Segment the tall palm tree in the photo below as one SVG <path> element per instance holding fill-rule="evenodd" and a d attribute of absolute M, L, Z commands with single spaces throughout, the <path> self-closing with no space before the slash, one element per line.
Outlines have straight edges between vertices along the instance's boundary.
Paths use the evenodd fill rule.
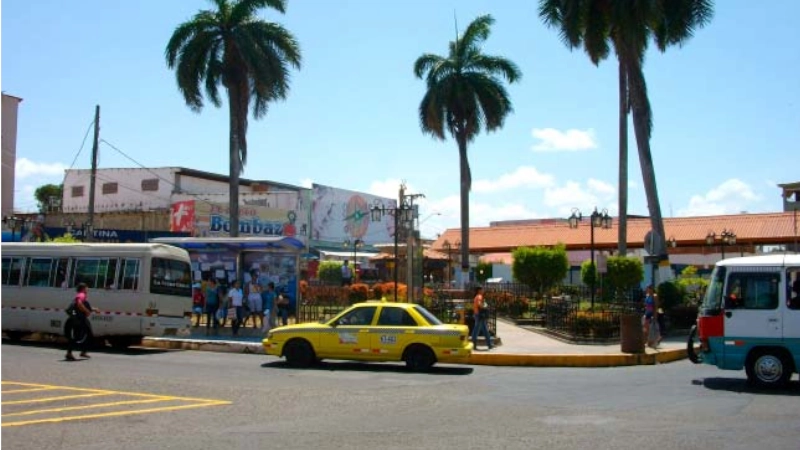
<path fill-rule="evenodd" d="M 461 36 L 450 42 L 448 55 L 423 54 L 414 63 L 414 73 L 419 79 L 425 78 L 427 90 L 419 106 L 419 115 L 422 131 L 444 141 L 446 131 L 454 138 L 458 146 L 460 167 L 460 192 L 461 258 L 462 272 L 469 272 L 469 195 L 472 180 L 467 151 L 468 145 L 484 127 L 488 132 L 501 128 L 507 115 L 514 110 L 502 79 L 512 84 L 521 78 L 521 72 L 513 62 L 504 58 L 482 54 L 480 46 L 488 37 L 494 20 L 489 14 L 477 18 L 469 25 Z"/>
<path fill-rule="evenodd" d="M 658 49 L 663 52 L 670 46 L 683 44 L 692 37 L 695 31 L 710 21 L 713 15 L 713 2 L 709 0 L 540 0 L 539 15 L 547 25 L 558 29 L 565 44 L 572 50 L 581 46 L 595 65 L 607 58 L 612 46 L 618 59 L 619 81 L 619 251 L 623 256 L 626 252 L 627 230 L 627 114 L 632 110 L 634 129 L 653 233 L 653 250 L 662 260 L 666 255 L 666 241 L 650 145 L 653 119 L 643 70 L 644 58 L 650 39 L 654 41 Z"/>
<path fill-rule="evenodd" d="M 285 99 L 289 90 L 289 66 L 300 69 L 301 55 L 299 45 L 294 36 L 280 25 L 262 20 L 257 17 L 258 10 L 268 7 L 284 14 L 287 0 L 212 0 L 217 10 L 201 10 L 190 20 L 177 27 L 167 45 L 165 53 L 168 68 L 175 69 L 178 87 L 189 107 L 197 113 L 204 107 L 202 87 L 208 100 L 216 107 L 221 107 L 221 101 L 218 88 L 221 84 L 226 90 L 229 110 L 230 212 L 230 236 L 237 237 L 239 230 L 239 180 L 247 159 L 247 139 L 248 111 L 252 101 L 254 119 L 265 116 L 270 102 Z"/>

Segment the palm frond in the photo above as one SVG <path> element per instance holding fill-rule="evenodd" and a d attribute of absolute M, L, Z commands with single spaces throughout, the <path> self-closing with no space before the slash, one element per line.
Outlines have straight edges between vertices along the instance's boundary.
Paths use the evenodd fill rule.
<path fill-rule="evenodd" d="M 484 15 L 478 17 L 469 24 L 462 35 L 457 41 L 456 50 L 456 57 L 458 60 L 462 60 L 467 50 L 480 44 L 487 39 L 490 34 L 491 25 L 495 22 L 491 15 Z"/>
<path fill-rule="evenodd" d="M 414 74 L 418 78 L 422 78 L 425 73 L 430 73 L 435 71 L 437 66 L 441 64 L 445 59 L 438 55 L 432 54 L 424 54 L 415 61 L 413 69 Z"/>
<path fill-rule="evenodd" d="M 515 63 L 505 58 L 493 56 L 485 55 L 479 53 L 470 59 L 467 69 L 482 72 L 489 74 L 498 74 L 511 84 L 520 80 L 522 76 L 521 71 Z"/>
<path fill-rule="evenodd" d="M 233 5 L 230 16 L 230 20 L 232 24 L 240 24 L 245 22 L 249 19 L 253 18 L 257 11 L 267 7 L 275 10 L 282 14 L 286 12 L 286 0 L 239 0 Z"/>

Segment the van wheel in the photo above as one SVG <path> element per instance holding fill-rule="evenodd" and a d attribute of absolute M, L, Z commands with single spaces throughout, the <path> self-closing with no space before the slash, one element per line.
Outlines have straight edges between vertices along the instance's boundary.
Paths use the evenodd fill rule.
<path fill-rule="evenodd" d="M 300 368 L 308 367 L 316 361 L 316 356 L 311 346 L 307 341 L 300 339 L 293 339 L 285 344 L 283 352 L 287 362 L 290 366 Z"/>
<path fill-rule="evenodd" d="M 405 360 L 407 368 L 415 372 L 420 372 L 427 371 L 435 364 L 436 360 L 435 356 L 431 350 L 428 347 L 417 345 L 410 348 L 406 351 Z"/>
<path fill-rule="evenodd" d="M 698 364 L 703 362 L 702 355 L 698 354 L 695 345 L 695 341 L 697 338 L 697 326 L 695 323 L 692 327 L 688 337 L 687 346 L 687 355 L 689 360 L 694 364 Z"/>
<path fill-rule="evenodd" d="M 764 387 L 782 387 L 787 385 L 792 375 L 792 369 L 791 362 L 782 351 L 771 349 L 754 352 L 749 358 L 745 366 L 748 382 L 749 384 Z"/>

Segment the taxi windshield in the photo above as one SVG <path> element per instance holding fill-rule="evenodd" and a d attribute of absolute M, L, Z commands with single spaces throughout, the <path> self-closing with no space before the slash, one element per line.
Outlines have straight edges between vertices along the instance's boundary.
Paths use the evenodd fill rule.
<path fill-rule="evenodd" d="M 430 325 L 442 325 L 443 323 L 434 315 L 426 309 L 419 305 L 415 305 L 414 308 Z"/>

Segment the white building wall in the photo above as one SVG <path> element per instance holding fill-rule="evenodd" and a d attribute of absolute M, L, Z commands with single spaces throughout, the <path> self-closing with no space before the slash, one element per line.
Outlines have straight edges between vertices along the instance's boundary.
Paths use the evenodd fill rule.
<path fill-rule="evenodd" d="M 169 208 L 171 204 L 171 196 L 174 188 L 173 184 L 175 168 L 158 168 L 152 169 L 121 168 L 117 169 L 98 169 L 96 175 L 95 200 L 95 212 L 129 211 L 134 210 L 148 211 Z M 64 184 L 63 212 L 68 213 L 88 212 L 91 174 L 91 169 L 73 169 L 67 171 Z M 158 179 L 157 191 L 142 191 L 142 181 L 152 179 Z M 117 193 L 103 193 L 103 185 L 109 183 L 117 183 Z M 81 195 L 76 196 L 75 188 L 82 187 Z"/>

